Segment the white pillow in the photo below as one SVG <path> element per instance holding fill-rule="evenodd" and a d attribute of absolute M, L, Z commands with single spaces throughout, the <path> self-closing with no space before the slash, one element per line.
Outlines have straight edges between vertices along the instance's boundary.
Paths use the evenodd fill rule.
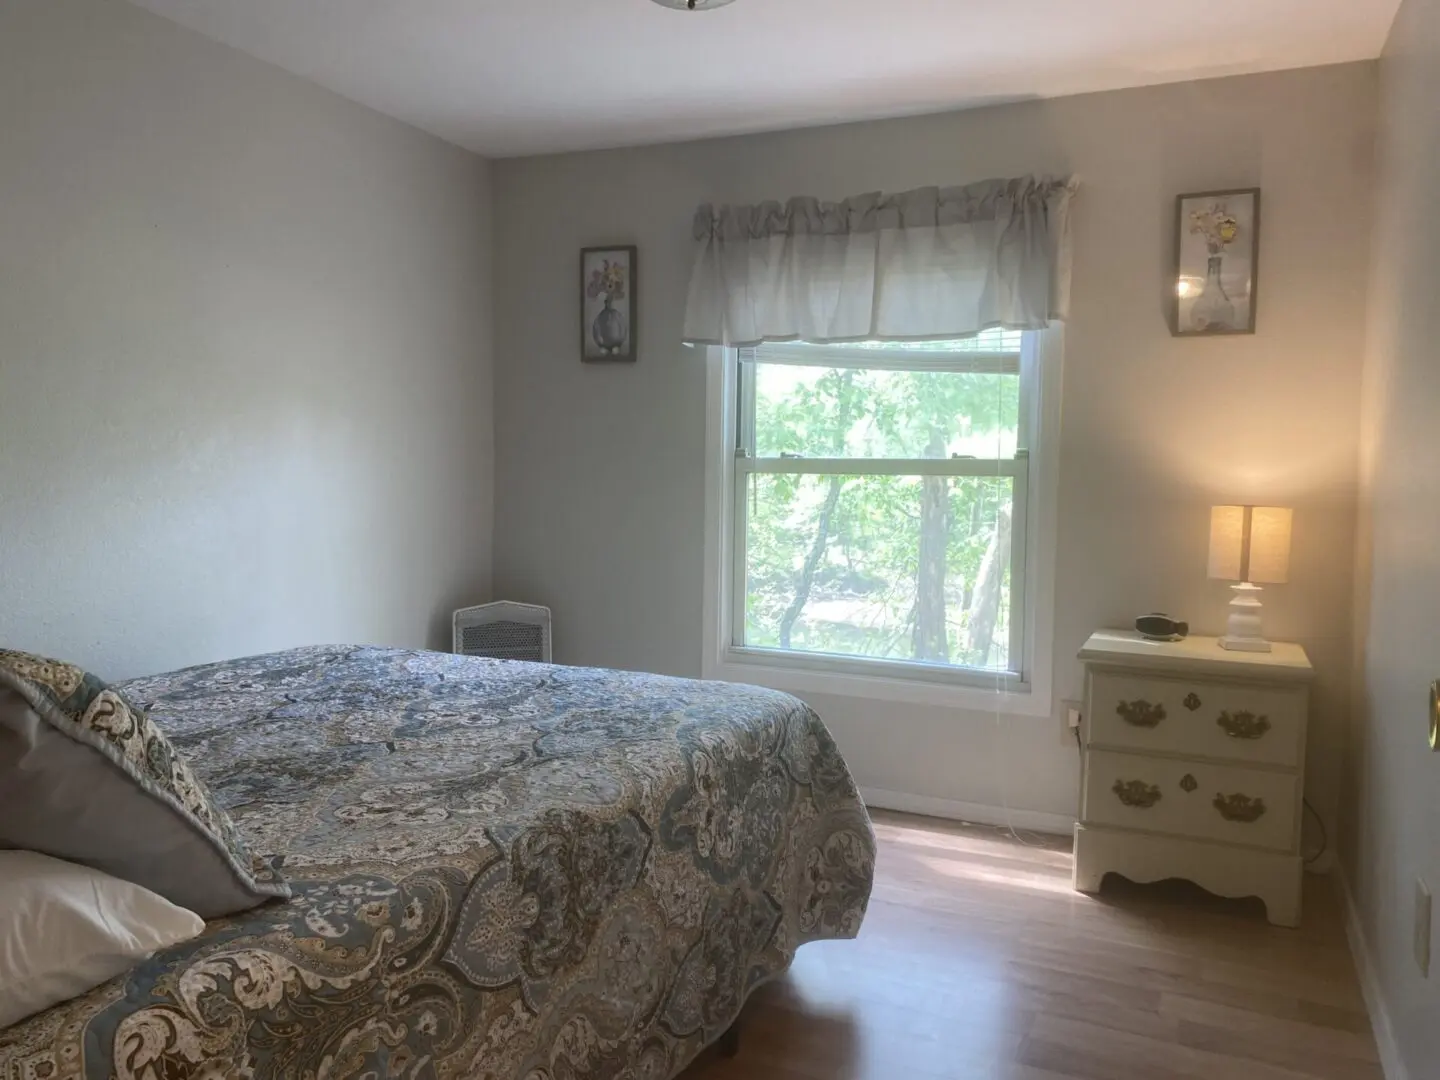
<path fill-rule="evenodd" d="M 146 889 L 89 868 L 30 851 L 0 849 L 0 1029 L 58 1003 L 84 993 L 150 957 L 156 951 L 198 936 L 204 929 L 203 919 Z"/>

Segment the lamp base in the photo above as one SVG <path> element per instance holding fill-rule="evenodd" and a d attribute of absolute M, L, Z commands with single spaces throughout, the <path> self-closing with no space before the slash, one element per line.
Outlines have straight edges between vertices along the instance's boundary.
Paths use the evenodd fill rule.
<path fill-rule="evenodd" d="M 1258 596 L 1263 590 L 1258 586 L 1246 582 L 1231 586 L 1235 595 L 1231 602 L 1226 635 L 1219 639 L 1219 645 L 1226 650 L 1265 653 L 1273 651 L 1272 645 L 1263 637 L 1261 617 L 1262 606 Z"/>

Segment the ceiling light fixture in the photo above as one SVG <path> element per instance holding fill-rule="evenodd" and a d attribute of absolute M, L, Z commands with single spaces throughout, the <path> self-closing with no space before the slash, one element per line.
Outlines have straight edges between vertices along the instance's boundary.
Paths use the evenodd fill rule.
<path fill-rule="evenodd" d="M 682 10 L 697 11 L 708 10 L 725 6 L 734 0 L 652 0 L 657 4 L 669 8 Z"/>

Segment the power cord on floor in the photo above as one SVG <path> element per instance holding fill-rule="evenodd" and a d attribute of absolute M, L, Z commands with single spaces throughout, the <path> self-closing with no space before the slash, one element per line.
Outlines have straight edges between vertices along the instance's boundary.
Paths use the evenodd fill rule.
<path fill-rule="evenodd" d="M 1312 856 L 1305 858 L 1305 865 L 1311 865 L 1319 860 L 1328 850 L 1328 833 L 1324 821 L 1306 797 L 1303 801 L 1304 809 L 1309 811 L 1314 818 L 1321 834 L 1321 846 Z"/>
<path fill-rule="evenodd" d="M 1017 829 L 1012 821 L 1008 792 L 1008 755 L 1006 749 L 1006 740 L 1010 726 L 1004 722 L 1004 717 L 997 703 L 994 733 L 999 743 L 998 751 L 1000 787 L 1000 794 L 1005 823 L 1003 827 L 1013 841 L 1025 847 L 1043 847 L 1047 844 L 1044 838 L 1032 830 Z M 997 677 L 996 698 L 998 704 L 1001 687 Z"/>

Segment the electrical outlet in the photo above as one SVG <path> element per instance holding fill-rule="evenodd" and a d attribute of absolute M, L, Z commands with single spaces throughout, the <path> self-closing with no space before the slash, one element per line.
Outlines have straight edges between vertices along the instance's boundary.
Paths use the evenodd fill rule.
<path fill-rule="evenodd" d="M 1067 700 L 1062 702 L 1062 720 L 1061 737 L 1063 742 L 1068 745 L 1074 742 L 1083 720 L 1082 703 L 1078 701 Z"/>
<path fill-rule="evenodd" d="M 1428 979 L 1431 948 L 1432 902 L 1431 893 L 1423 880 L 1416 878 L 1415 905 L 1414 946 L 1415 959 L 1422 975 Z"/>

